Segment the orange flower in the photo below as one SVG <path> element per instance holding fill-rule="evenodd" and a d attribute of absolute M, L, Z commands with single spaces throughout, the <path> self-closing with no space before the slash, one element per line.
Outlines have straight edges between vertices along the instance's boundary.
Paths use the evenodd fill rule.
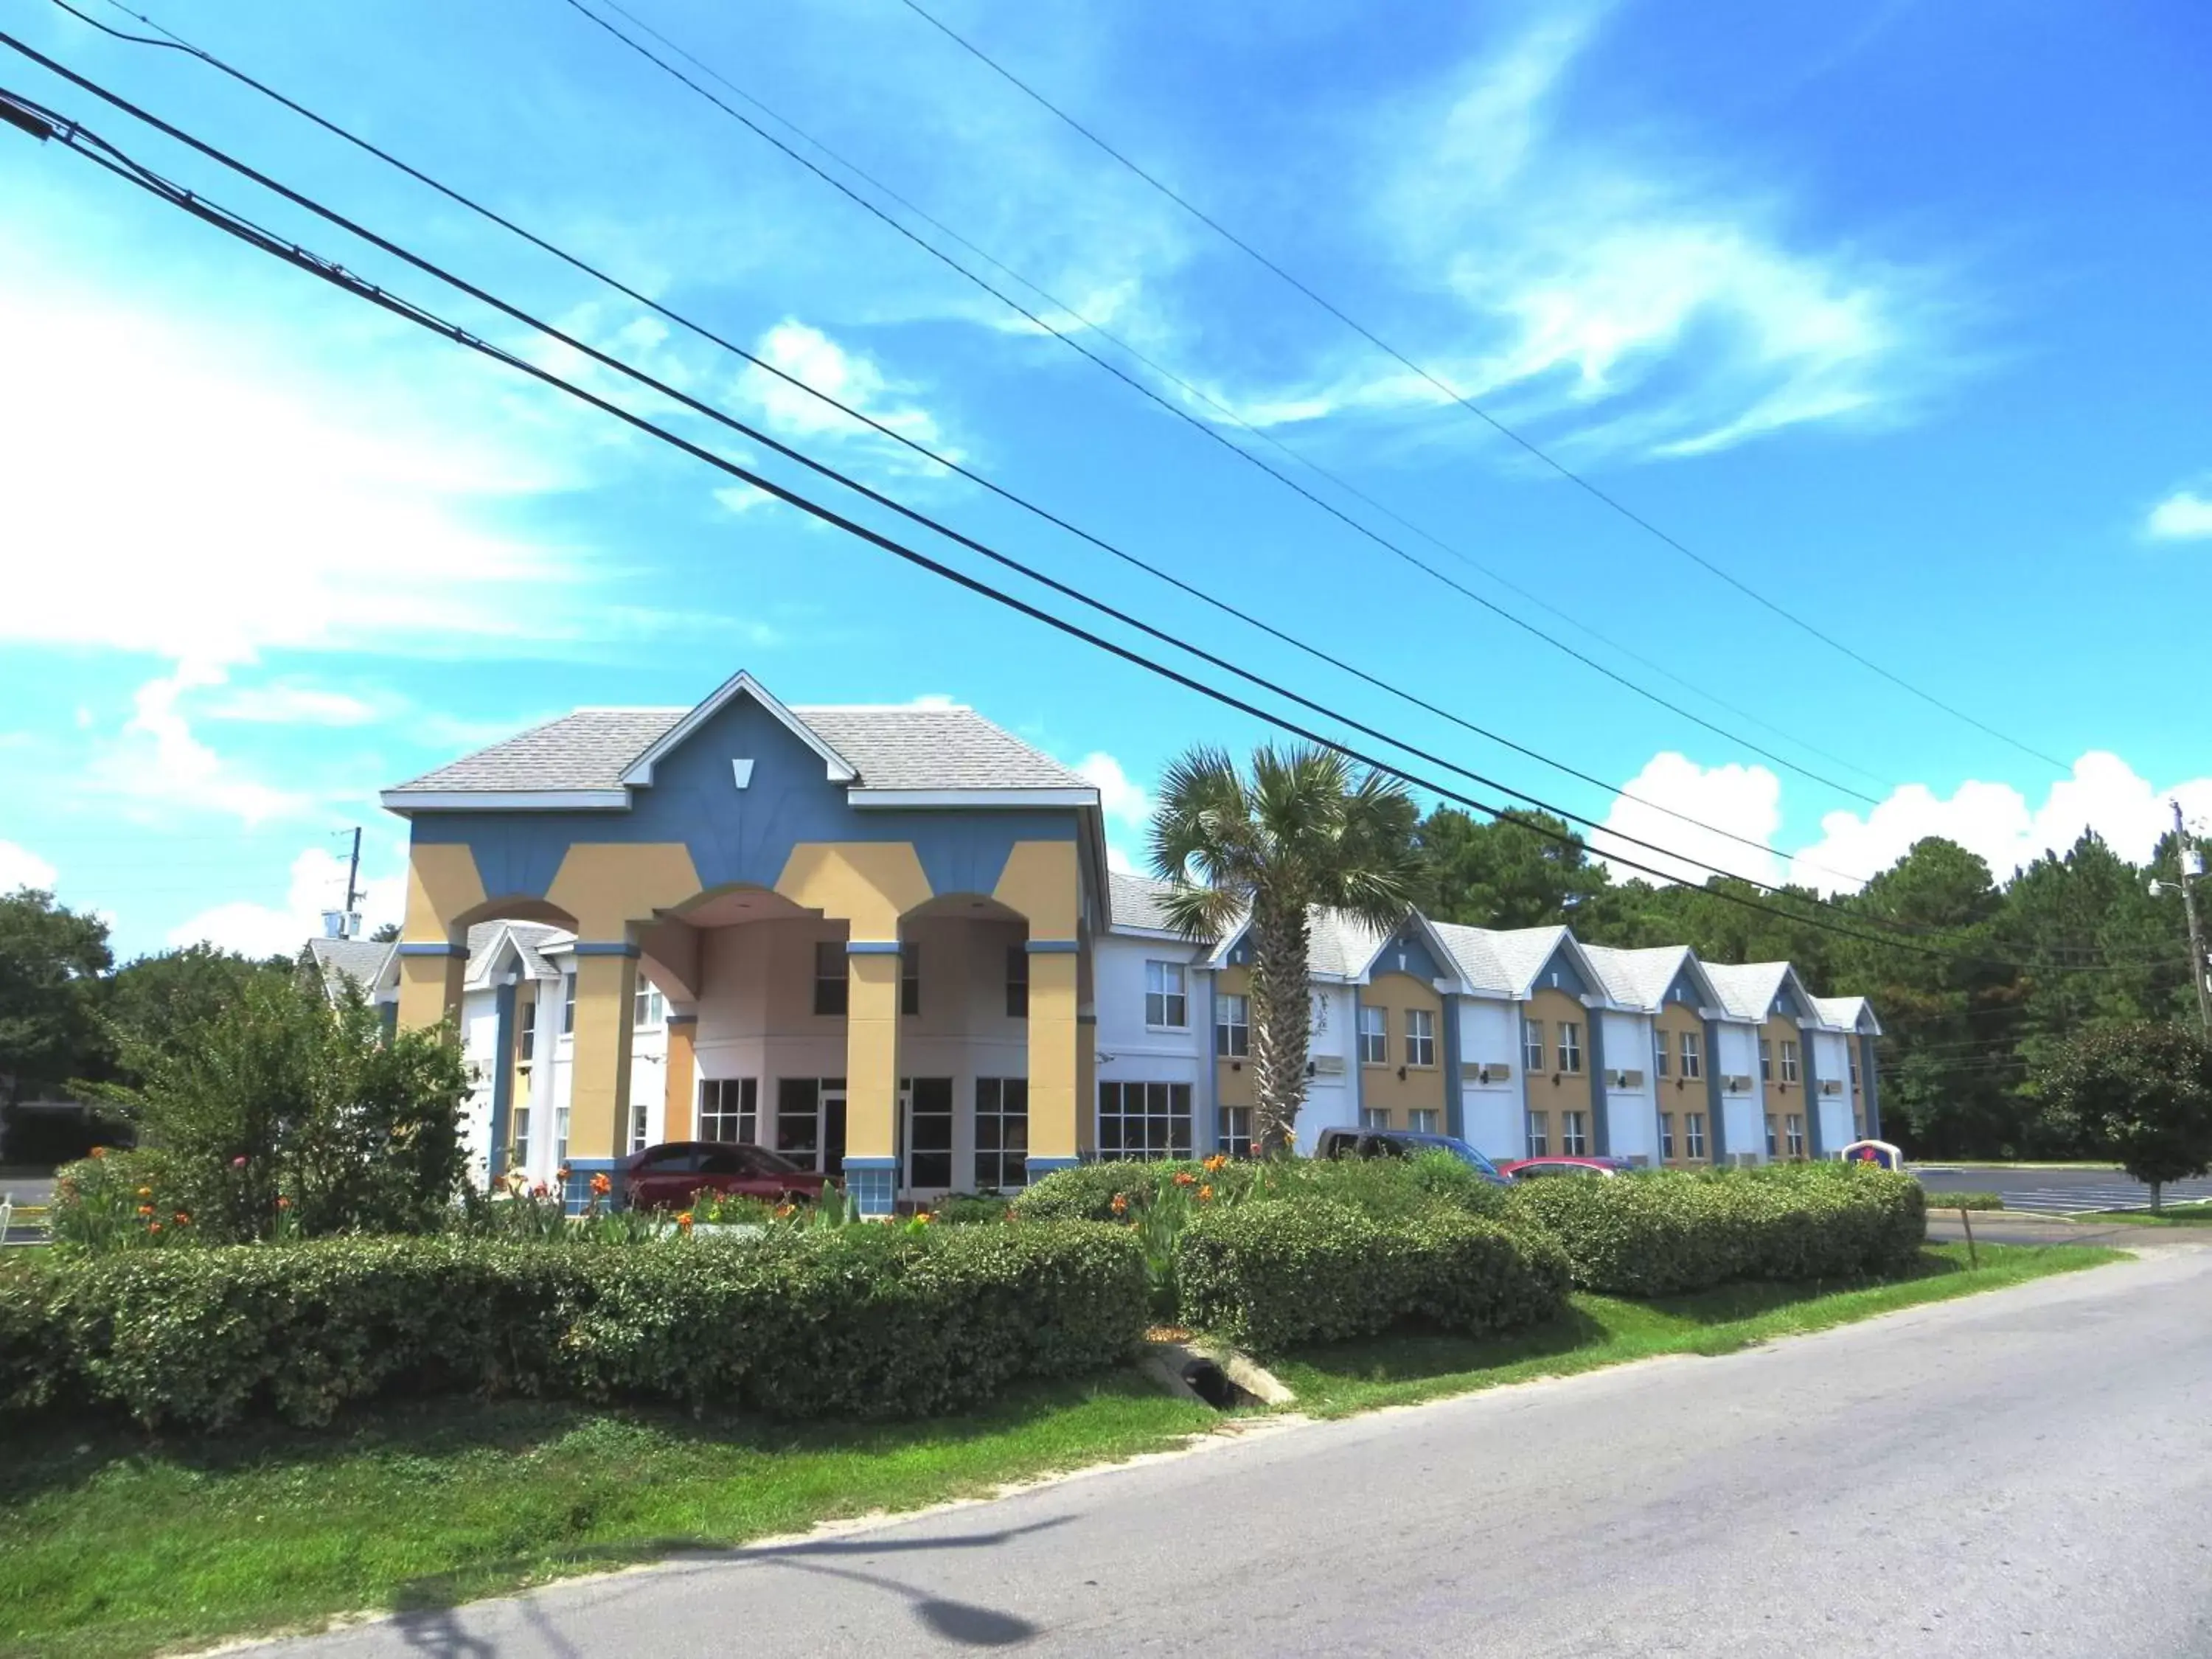
<path fill-rule="evenodd" d="M 1173 1177 L 1176 1185 L 1185 1187 L 1194 1185 L 1197 1178 L 1188 1171 L 1178 1171 Z"/>
<path fill-rule="evenodd" d="M 1115 1216 L 1119 1217 L 1126 1214 L 1128 1208 L 1128 1200 L 1127 1195 L 1122 1194 L 1115 1194 L 1109 1206 L 1111 1212 Z"/>
<path fill-rule="evenodd" d="M 289 1196 L 279 1195 L 276 1201 L 276 1207 L 280 1211 L 286 1210 L 291 1207 L 291 1201 Z"/>
<path fill-rule="evenodd" d="M 927 1225 L 934 1221 L 935 1218 L 932 1212 L 926 1211 L 918 1211 L 913 1218 L 917 1224 Z"/>
<path fill-rule="evenodd" d="M 190 1224 L 191 1219 L 189 1213 L 183 1211 L 175 1212 L 173 1218 L 178 1226 L 185 1226 Z"/>
<path fill-rule="evenodd" d="M 107 1153 L 107 1149 L 103 1146 L 94 1146 L 90 1149 L 89 1156 L 95 1159 L 104 1158 Z"/>
<path fill-rule="evenodd" d="M 788 1218 L 795 1213 L 796 1206 L 793 1203 L 785 1202 L 776 1207 L 773 1213 L 777 1219 Z"/>
<path fill-rule="evenodd" d="M 1212 1199 L 1214 1190 L 1211 1184 L 1206 1184 L 1200 1186 L 1197 1195 L 1201 1201 L 1209 1201 Z"/>
<path fill-rule="evenodd" d="M 157 1234 L 162 1231 L 161 1224 L 157 1221 L 149 1222 L 148 1228 L 149 1234 Z"/>
<path fill-rule="evenodd" d="M 137 1213 L 145 1217 L 150 1217 L 155 1213 L 153 1206 L 149 1204 L 142 1203 L 137 1207 Z"/>
<path fill-rule="evenodd" d="M 153 1194 L 150 1187 L 143 1186 L 137 1189 L 137 1196 L 142 1200 L 152 1199 Z"/>
<path fill-rule="evenodd" d="M 571 1172 L 569 1166 L 564 1164 L 556 1170 L 556 1179 L 564 1183 L 569 1179 Z"/>
<path fill-rule="evenodd" d="M 1201 1167 L 1209 1173 L 1216 1173 L 1224 1167 L 1228 1160 L 1226 1154 L 1218 1153 L 1205 1159 Z"/>
<path fill-rule="evenodd" d="M 605 1196 L 611 1191 L 611 1183 L 608 1176 L 604 1173 L 595 1173 L 591 1179 L 590 1190 L 596 1196 Z"/>
<path fill-rule="evenodd" d="M 688 1231 L 693 1227 L 695 1219 L 693 1213 L 689 1211 L 678 1213 L 676 1219 L 677 1224 L 681 1230 Z"/>

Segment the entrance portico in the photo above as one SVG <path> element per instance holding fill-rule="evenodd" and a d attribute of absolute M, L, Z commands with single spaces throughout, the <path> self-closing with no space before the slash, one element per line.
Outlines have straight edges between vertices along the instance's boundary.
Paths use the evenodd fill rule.
<path fill-rule="evenodd" d="M 1078 1155 L 1081 1018 L 1090 939 L 1101 925 L 1103 864 L 1096 791 L 1081 778 L 964 709 L 789 709 L 743 674 L 692 710 L 583 710 L 391 791 L 384 803 L 412 821 L 410 895 L 400 946 L 400 1023 L 426 1027 L 458 1012 L 467 927 L 494 916 L 553 922 L 575 933 L 568 1165 L 577 1193 L 626 1152 L 632 1000 L 641 975 L 666 995 L 699 1083 L 751 1080 L 753 1133 L 766 1146 L 783 1133 L 785 1084 L 813 1080 L 813 1157 L 827 1158 L 842 1083 L 844 1176 L 865 1212 L 889 1213 L 901 1188 L 942 1190 L 1007 1166 L 1000 1140 L 1018 1123 L 1024 1176 L 1073 1163 Z M 666 1135 L 678 1134 L 677 1044 L 672 1042 Z M 683 1119 L 706 1097 L 685 1085 Z"/>

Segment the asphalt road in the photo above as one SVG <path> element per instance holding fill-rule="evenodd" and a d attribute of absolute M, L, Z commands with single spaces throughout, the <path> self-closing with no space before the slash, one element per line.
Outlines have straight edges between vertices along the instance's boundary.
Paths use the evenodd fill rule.
<path fill-rule="evenodd" d="M 2150 1188 L 2118 1170 L 2006 1169 L 1964 1169 L 1933 1164 L 1907 1166 L 1929 1190 L 1995 1192 L 2003 1195 L 2007 1208 L 2050 1213 L 2064 1213 L 2102 1210 L 2148 1209 Z M 2169 1183 L 2162 1196 L 2168 1202 L 2212 1198 L 2212 1179 Z"/>
<path fill-rule="evenodd" d="M 1796 1656 L 2170 1656 L 2212 1653 L 2212 1250 L 2176 1250 L 1726 1357 L 1660 1362 L 1332 1424 L 1297 1427 L 861 1533 L 729 1553 L 280 1645 L 302 1659 L 550 1659 L 580 1655 L 933 1653 L 1002 1647 L 1033 1654 Z"/>

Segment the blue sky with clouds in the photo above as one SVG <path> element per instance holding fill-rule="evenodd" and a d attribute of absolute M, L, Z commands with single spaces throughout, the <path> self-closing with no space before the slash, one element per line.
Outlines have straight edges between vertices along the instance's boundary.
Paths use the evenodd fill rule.
<path fill-rule="evenodd" d="M 1749 874 L 1847 885 L 1928 832 L 1955 835 L 2004 869 L 2090 823 L 2140 856 L 2172 790 L 2210 818 L 2200 646 L 2212 580 L 2212 344 L 2200 293 L 2212 235 L 2188 188 L 2212 142 L 2212 28 L 2195 4 L 1835 4 L 1019 6 L 944 0 L 945 19 L 1419 362 L 1715 564 L 1912 682 L 2067 765 L 2063 770 L 1932 708 L 1778 618 L 1553 474 L 1204 228 L 892 0 L 729 7 L 629 0 L 636 15 L 1069 308 L 1029 302 L 1144 385 L 1475 592 L 1736 735 L 1725 737 L 1636 696 L 1391 555 L 981 293 L 556 0 L 153 9 L 156 19 L 915 440 L 1450 711 L 1774 850 L 1765 855 L 1557 775 L 1236 626 L 664 323 L 177 53 L 112 42 L 40 0 L 4 0 L 0 27 L 608 350 L 1037 565 L 1372 723 L 1595 818 Z M 742 665 L 793 702 L 966 702 L 1101 780 L 1121 849 L 1138 852 L 1146 787 L 1188 742 L 1250 743 L 1260 727 L 908 568 L 611 422 L 236 246 L 69 155 L 0 131 L 0 887 L 32 880 L 110 915 L 125 951 L 201 938 L 276 949 L 332 901 L 337 830 L 365 823 L 373 915 L 392 914 L 404 837 L 375 790 L 577 703 L 688 703 Z M 599 390 L 613 379 L 241 183 L 8 53 L 0 83 L 64 111 L 195 188 Z M 623 400 L 794 483 L 795 471 L 645 394 Z M 1418 528 L 1389 520 L 1266 441 L 1294 450 Z"/>

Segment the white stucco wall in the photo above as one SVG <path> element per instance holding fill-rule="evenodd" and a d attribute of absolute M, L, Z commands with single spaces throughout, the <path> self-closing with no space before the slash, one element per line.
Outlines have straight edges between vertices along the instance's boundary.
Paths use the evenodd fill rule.
<path fill-rule="evenodd" d="M 1522 1157 L 1526 1151 L 1524 1097 L 1519 1040 L 1519 1007 L 1511 1002 L 1470 997 L 1460 1001 L 1460 1054 L 1463 1066 L 1503 1067 L 1503 1074 L 1488 1083 L 1460 1081 L 1463 1130 L 1468 1141 L 1494 1161 Z"/>
<path fill-rule="evenodd" d="M 1593 1020 L 1601 1020 L 1605 1076 L 1598 1080 L 1606 1088 L 1609 1152 L 1612 1156 L 1658 1163 L 1656 1107 L 1652 1073 L 1651 1021 L 1641 1013 L 1614 1011 L 1593 1011 Z M 1630 1086 L 1616 1086 L 1613 1080 L 1625 1073 L 1638 1074 L 1642 1081 Z"/>

